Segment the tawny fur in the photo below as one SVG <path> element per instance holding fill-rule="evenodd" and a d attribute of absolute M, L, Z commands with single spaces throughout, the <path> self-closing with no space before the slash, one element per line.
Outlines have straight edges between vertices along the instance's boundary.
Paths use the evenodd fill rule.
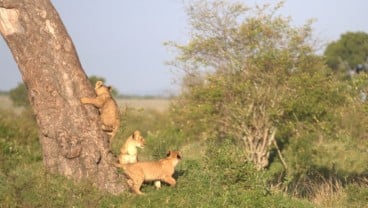
<path fill-rule="evenodd" d="M 118 106 L 116 102 L 112 97 L 110 93 L 111 89 L 111 87 L 106 87 L 102 81 L 97 81 L 95 85 L 95 92 L 97 96 L 94 98 L 89 98 L 85 97 L 81 98 L 81 102 L 84 104 L 91 104 L 98 108 L 99 109 L 102 125 L 102 130 L 106 132 L 110 137 L 109 141 L 110 145 L 117 132 L 120 125 L 120 121 L 119 112 Z"/>
<path fill-rule="evenodd" d="M 137 154 L 138 152 L 137 148 L 144 148 L 145 142 L 145 140 L 141 135 L 139 131 L 134 131 L 134 132 L 131 136 L 127 138 L 124 144 L 120 149 L 119 162 L 121 164 L 136 163 L 138 160 Z"/>
<path fill-rule="evenodd" d="M 169 184 L 172 186 L 176 186 L 176 180 L 171 176 L 174 174 L 176 165 L 178 164 L 181 159 L 181 155 L 179 151 L 169 151 L 166 158 L 158 161 L 144 162 L 140 162 L 128 164 L 121 165 L 125 173 L 128 178 L 128 184 L 134 193 L 139 194 L 144 194 L 140 190 L 142 184 L 146 181 L 161 181 Z"/>
<path fill-rule="evenodd" d="M 121 165 L 125 164 L 134 163 L 138 162 L 138 157 L 137 152 L 138 154 L 138 148 L 144 148 L 145 142 L 144 138 L 141 135 L 139 131 L 135 131 L 130 137 L 128 137 L 126 141 L 120 150 L 120 154 L 118 158 Z M 159 181 L 155 181 L 154 184 L 157 190 L 161 188 L 161 182 Z"/>

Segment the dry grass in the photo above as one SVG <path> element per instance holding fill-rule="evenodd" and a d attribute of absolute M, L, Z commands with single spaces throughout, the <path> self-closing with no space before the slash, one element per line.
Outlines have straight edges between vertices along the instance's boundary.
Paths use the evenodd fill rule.
<path fill-rule="evenodd" d="M 21 107 L 14 107 L 12 102 L 10 98 L 9 97 L 9 96 L 4 95 L 0 95 L 0 109 L 10 110 L 15 112 L 18 113 L 23 112 L 21 111 L 25 108 Z"/>
<path fill-rule="evenodd" d="M 169 107 L 170 103 L 170 99 L 156 98 L 139 99 L 139 98 L 124 98 L 120 99 L 116 99 L 118 104 L 121 108 L 132 108 L 146 110 L 151 110 L 161 112 L 165 112 Z M 12 109 L 17 111 L 22 109 L 15 108 L 17 109 L 14 109 L 14 107 L 11 100 L 10 100 L 9 96 L 4 95 L 0 95 L 0 108 L 4 109 L 8 109 L 10 110 Z"/>
<path fill-rule="evenodd" d="M 169 99 L 155 98 L 140 99 L 134 98 L 127 98 L 129 99 L 121 98 L 123 99 L 118 99 L 117 102 L 121 109 L 122 108 L 132 108 L 146 110 L 151 110 L 161 112 L 165 112 L 169 107 L 171 101 Z"/>
<path fill-rule="evenodd" d="M 6 109 L 10 109 L 13 108 L 12 103 L 12 102 L 9 97 L 9 96 L 4 95 L 0 95 L 0 108 Z"/>
<path fill-rule="evenodd" d="M 314 203 L 318 205 L 323 207 L 341 207 L 341 205 L 339 206 L 340 200 L 342 198 L 346 197 L 346 194 L 342 185 L 341 182 L 336 179 L 332 178 L 329 179 L 324 181 L 319 184 L 314 184 L 314 188 L 316 191 L 315 196 L 310 200 Z"/>

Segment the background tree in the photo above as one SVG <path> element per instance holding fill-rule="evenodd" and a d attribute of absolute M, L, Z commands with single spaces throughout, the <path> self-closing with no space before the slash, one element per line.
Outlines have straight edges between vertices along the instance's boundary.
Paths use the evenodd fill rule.
<path fill-rule="evenodd" d="M 39 127 L 39 137 L 43 152 L 43 159 L 46 169 L 52 173 L 58 173 L 77 180 L 86 179 L 90 181 L 98 187 L 113 193 L 121 193 L 124 189 L 122 178 L 113 166 L 114 157 L 109 149 L 107 137 L 100 128 L 98 111 L 91 106 L 83 106 L 80 102 L 80 97 L 93 96 L 94 92 L 81 66 L 73 44 L 50 0 L 0 0 L 0 32 L 7 43 L 19 67 L 25 85 L 28 91 L 28 97 Z"/>
<path fill-rule="evenodd" d="M 289 19 L 274 15 L 283 3 L 278 4 L 274 7 L 267 5 L 261 6 L 251 9 L 239 3 L 229 4 L 222 1 L 207 2 L 197 1 L 187 9 L 192 31 L 192 37 L 187 45 L 168 43 L 179 50 L 179 54 L 173 64 L 185 72 L 184 90 L 179 100 L 178 115 L 184 115 L 182 128 L 187 129 L 197 130 L 196 134 L 213 137 L 228 138 L 233 138 L 243 143 L 247 160 L 253 162 L 259 170 L 269 166 L 269 157 L 270 151 L 275 143 L 275 135 L 277 127 L 277 117 L 282 115 L 281 104 L 288 94 L 287 84 L 290 77 L 305 73 L 306 68 L 315 68 L 323 66 L 322 60 L 313 55 L 313 49 L 308 43 L 311 30 L 309 24 L 299 28 L 294 28 L 289 25 Z"/>
<path fill-rule="evenodd" d="M 332 68 L 333 70 L 346 72 L 350 68 L 355 68 L 359 64 L 363 64 L 367 61 L 368 55 L 368 34 L 364 32 L 348 32 L 341 35 L 340 39 L 336 41 L 329 44 L 326 48 L 324 52 L 327 62 L 328 66 Z"/>
<path fill-rule="evenodd" d="M 24 84 L 25 83 L 19 83 L 16 88 L 10 90 L 9 92 L 9 96 L 12 101 L 14 106 L 18 106 L 29 107 L 30 105 L 28 98 L 27 90 Z"/>
<path fill-rule="evenodd" d="M 177 57 L 170 63 L 184 74 L 182 91 L 172 108 L 174 122 L 183 132 L 187 138 L 218 141 L 217 146 L 222 145 L 229 140 L 238 146 L 242 146 L 245 153 L 245 159 L 253 163 L 257 169 L 269 168 L 276 177 L 277 184 L 281 184 L 295 195 L 314 195 L 310 192 L 312 184 L 318 184 L 323 180 L 332 179 L 346 183 L 348 179 L 364 178 L 364 168 L 357 154 L 365 155 L 366 143 L 360 143 L 368 131 L 354 124 L 357 117 L 363 123 L 368 124 L 367 115 L 364 105 L 358 98 L 355 88 L 364 82 L 342 82 L 333 75 L 322 57 L 317 55 L 312 40 L 310 22 L 298 28 L 290 25 L 290 19 L 277 15 L 282 3 L 274 5 L 257 5 L 254 9 L 238 3 L 227 3 L 223 1 L 194 1 L 188 7 L 187 12 L 189 19 L 191 36 L 186 44 L 172 42 L 166 43 L 177 51 Z"/>

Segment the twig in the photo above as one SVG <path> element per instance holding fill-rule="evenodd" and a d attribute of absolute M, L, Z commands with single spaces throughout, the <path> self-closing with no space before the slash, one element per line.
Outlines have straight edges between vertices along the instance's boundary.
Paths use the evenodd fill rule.
<path fill-rule="evenodd" d="M 275 137 L 276 131 L 276 129 L 275 129 L 272 134 L 271 138 L 272 142 L 275 146 L 277 150 L 279 157 L 286 171 L 288 169 L 287 166 L 286 161 L 285 163 L 284 157 L 283 157 L 281 152 L 276 141 L 274 137 Z"/>

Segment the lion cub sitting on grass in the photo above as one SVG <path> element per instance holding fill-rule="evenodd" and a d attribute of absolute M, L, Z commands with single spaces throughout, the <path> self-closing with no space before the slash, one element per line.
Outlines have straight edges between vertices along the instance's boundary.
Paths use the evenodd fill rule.
<path fill-rule="evenodd" d="M 155 181 L 159 180 L 169 184 L 172 186 L 176 186 L 176 180 L 172 176 L 174 173 L 176 165 L 178 164 L 182 157 L 180 151 L 169 151 L 166 158 L 158 161 L 144 162 L 140 162 L 122 165 L 121 166 L 123 169 L 125 174 L 128 178 L 127 182 L 130 188 L 137 194 L 144 194 L 139 190 L 144 181 Z"/>
<path fill-rule="evenodd" d="M 138 152 L 137 148 L 144 148 L 145 142 L 145 140 L 141 135 L 140 131 L 136 130 L 130 137 L 128 137 L 124 144 L 120 149 L 119 162 L 121 165 L 131 163 L 136 163 L 138 160 L 137 154 Z"/>
<path fill-rule="evenodd" d="M 111 147 L 112 138 L 113 139 L 117 132 L 120 125 L 120 121 L 119 112 L 118 106 L 116 102 L 112 97 L 110 93 L 111 89 L 110 85 L 106 87 L 102 81 L 97 81 L 95 85 L 95 92 L 97 96 L 94 98 L 89 98 L 85 97 L 81 98 L 81 103 L 86 104 L 91 104 L 98 108 L 99 109 L 102 125 L 102 130 L 107 133 L 110 137 L 109 142 Z"/>

